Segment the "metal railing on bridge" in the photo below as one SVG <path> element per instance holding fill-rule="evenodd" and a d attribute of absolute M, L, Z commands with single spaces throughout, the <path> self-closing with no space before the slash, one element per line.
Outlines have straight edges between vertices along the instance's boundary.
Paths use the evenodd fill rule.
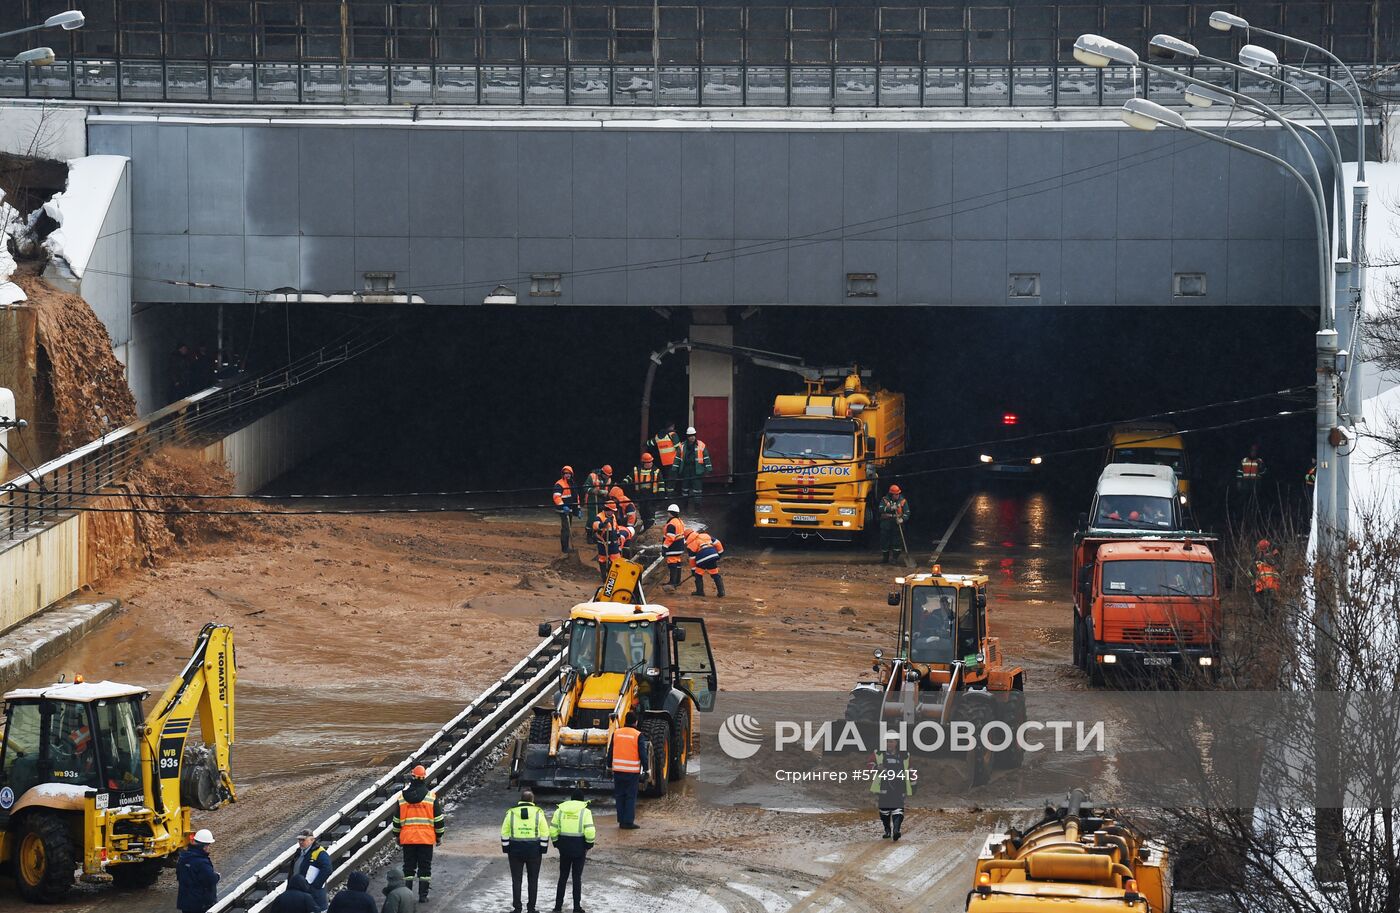
<path fill-rule="evenodd" d="M 21 539 L 65 518 L 84 498 L 122 480 L 141 463 L 166 448 L 203 446 L 271 411 L 284 400 L 287 392 L 377 347 L 388 338 L 383 324 L 374 324 L 359 329 L 276 370 L 205 389 L 48 462 L 0 486 L 0 552 L 15 545 Z"/>

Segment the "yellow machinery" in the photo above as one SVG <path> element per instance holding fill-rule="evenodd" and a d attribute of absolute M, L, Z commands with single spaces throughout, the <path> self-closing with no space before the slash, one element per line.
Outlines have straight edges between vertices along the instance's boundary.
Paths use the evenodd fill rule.
<path fill-rule="evenodd" d="M 69 891 L 79 868 L 85 876 L 106 872 L 119 887 L 149 887 L 189 840 L 191 807 L 208 811 L 236 798 L 230 774 L 230 748 L 234 740 L 234 694 L 236 675 L 232 628 L 210 623 L 200 631 L 192 657 L 155 704 L 149 717 L 143 714 L 142 701 L 149 694 L 142 686 L 76 680 L 6 693 L 6 727 L 0 753 L 0 860 L 12 866 L 20 893 L 32 902 L 54 902 Z M 204 745 L 185 744 L 196 712 Z"/>
<path fill-rule="evenodd" d="M 806 394 L 778 396 L 763 431 L 756 484 L 755 527 L 764 538 L 784 538 L 791 535 L 846 541 L 875 525 L 875 504 L 879 497 L 877 474 L 906 449 L 904 395 L 865 385 L 869 374 L 854 366 L 848 369 L 821 369 L 817 379 L 808 379 Z"/>
<path fill-rule="evenodd" d="M 718 680 L 703 618 L 674 617 L 666 607 L 646 604 L 640 585 L 641 567 L 631 561 L 615 560 L 594 601 L 574 606 L 567 625 L 568 644 L 558 690 L 546 705 L 535 708 L 527 739 L 516 744 L 511 764 L 512 783 L 538 787 L 612 789 L 610 753 L 612 734 L 633 711 L 650 746 L 650 780 L 642 785 L 643 796 L 664 796 L 669 782 L 683 779 L 692 752 L 692 713 L 713 711 Z M 549 623 L 540 624 L 540 636 L 548 636 L 553 629 Z"/>
<path fill-rule="evenodd" d="M 1183 437 L 1175 426 L 1167 423 L 1132 423 L 1115 425 L 1110 431 L 1105 464 L 1143 464 L 1168 466 L 1176 473 L 1182 504 L 1186 503 L 1190 493 L 1191 469 Z"/>
<path fill-rule="evenodd" d="M 1133 827 L 1087 805 L 1083 791 L 1075 789 L 1060 808 L 1047 807 L 1042 819 L 1024 831 L 1015 830 L 989 835 L 976 864 L 973 887 L 967 896 L 966 909 L 970 913 L 1099 913 L 1164 913 L 1172 909 L 1172 874 L 1166 846 L 1146 839 Z"/>
<path fill-rule="evenodd" d="M 877 744 L 882 721 L 888 728 L 933 721 L 945 727 L 959 721 L 970 722 L 977 731 L 993 721 L 1005 722 L 1014 733 L 1025 720 L 1024 671 L 1004 662 L 999 639 L 987 635 L 987 575 L 946 574 L 935 564 L 930 572 L 895 578 L 899 589 L 889 592 L 888 603 L 901 608 L 895 655 L 886 658 L 883 650 L 875 650 L 874 677 L 858 683 L 851 693 L 845 716 L 861 728 L 863 745 Z M 1015 739 L 1004 750 L 993 752 L 980 740 L 967 756 L 972 785 L 985 784 L 994 769 L 1019 768 L 1023 753 Z"/>

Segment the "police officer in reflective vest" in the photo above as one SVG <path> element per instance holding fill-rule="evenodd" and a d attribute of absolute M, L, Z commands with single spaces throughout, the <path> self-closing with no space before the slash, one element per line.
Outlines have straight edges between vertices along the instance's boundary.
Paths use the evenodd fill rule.
<path fill-rule="evenodd" d="M 636 801 L 639 785 L 648 772 L 649 744 L 647 739 L 636 727 L 638 720 L 635 712 L 628 712 L 623 726 L 614 731 L 611 745 L 612 757 L 611 768 L 614 781 L 614 793 L 618 826 L 622 829 L 636 829 L 635 818 Z"/>
<path fill-rule="evenodd" d="M 559 854 L 560 868 L 553 913 L 561 913 L 568 882 L 572 879 L 573 913 L 585 913 L 581 903 L 582 873 L 587 851 L 592 848 L 597 836 L 592 814 L 582 790 L 575 789 L 571 794 L 569 800 L 560 804 L 552 817 L 550 828 L 550 836 Z"/>
<path fill-rule="evenodd" d="M 522 877 L 528 872 L 528 913 L 537 913 L 536 905 L 541 861 L 549 846 L 550 828 L 544 813 L 535 803 L 533 793 L 528 789 L 521 793 L 520 801 L 507 812 L 500 829 L 502 850 L 508 857 L 512 880 L 513 898 L 512 913 L 521 913 L 521 897 Z"/>
<path fill-rule="evenodd" d="M 869 791 L 877 796 L 877 806 L 883 829 L 883 837 L 896 841 L 900 839 L 906 797 L 913 795 L 913 783 L 910 772 L 908 753 L 897 750 L 875 752 L 870 764 L 874 777 Z"/>
<path fill-rule="evenodd" d="M 650 453 L 643 453 L 640 458 L 640 465 L 634 467 L 630 476 L 623 481 L 632 485 L 643 526 L 641 531 L 645 533 L 654 523 L 654 513 L 663 488 L 662 471 L 655 466 L 655 461 Z"/>
<path fill-rule="evenodd" d="M 421 764 L 412 769 L 412 781 L 398 797 L 398 808 L 391 824 L 403 852 L 403 869 L 407 885 L 411 889 L 417 875 L 419 900 L 426 903 L 429 893 L 434 846 L 441 840 L 446 820 L 436 804 L 436 795 L 426 785 L 426 770 Z"/>
<path fill-rule="evenodd" d="M 674 503 L 667 506 L 668 518 L 665 525 L 662 545 L 669 576 L 666 586 L 677 588 L 681 583 L 681 577 L 686 558 L 686 540 L 689 533 L 681 517 L 679 505 Z"/>
<path fill-rule="evenodd" d="M 560 517 L 560 536 L 561 552 L 568 553 L 571 549 L 571 527 L 572 519 L 580 515 L 580 508 L 573 489 L 573 467 L 566 465 L 562 467 L 561 477 L 555 483 L 552 496 L 553 504 Z"/>
<path fill-rule="evenodd" d="M 716 590 L 716 595 L 722 599 L 725 595 L 725 585 L 719 569 L 724 550 L 723 544 L 719 539 L 699 530 L 693 530 L 687 536 L 686 547 L 690 555 L 690 563 L 695 579 L 695 595 L 704 596 L 703 578 L 707 574 L 712 577 Z"/>

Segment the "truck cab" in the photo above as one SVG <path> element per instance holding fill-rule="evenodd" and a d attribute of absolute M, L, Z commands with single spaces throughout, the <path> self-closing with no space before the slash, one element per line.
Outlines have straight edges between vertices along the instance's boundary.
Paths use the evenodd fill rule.
<path fill-rule="evenodd" d="M 1117 425 L 1111 429 L 1105 457 L 1105 466 L 1118 465 L 1155 465 L 1168 467 L 1176 474 L 1179 493 L 1186 504 L 1190 494 L 1191 467 L 1183 437 L 1175 426 L 1167 423 L 1134 423 Z"/>
<path fill-rule="evenodd" d="M 1109 669 L 1136 672 L 1165 671 L 1218 673 L 1219 651 L 1220 597 L 1212 547 L 1214 540 L 1200 533 L 1180 532 L 1159 536 L 1097 530 L 1076 537 L 1074 557 L 1074 663 L 1089 674 L 1094 684 L 1102 684 Z"/>
<path fill-rule="evenodd" d="M 1170 467 L 1153 465 L 1130 465 L 1114 464 L 1104 468 L 1098 481 L 1090 512 L 1081 522 L 1081 528 L 1113 530 L 1133 530 L 1156 533 L 1184 530 L 1184 498 L 1180 495 L 1178 479 Z"/>

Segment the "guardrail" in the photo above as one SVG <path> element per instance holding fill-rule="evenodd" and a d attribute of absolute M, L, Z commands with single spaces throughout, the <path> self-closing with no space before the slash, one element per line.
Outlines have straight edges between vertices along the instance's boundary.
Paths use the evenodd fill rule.
<path fill-rule="evenodd" d="M 382 326 L 375 324 L 299 358 L 273 372 L 200 391 L 42 465 L 0 486 L 0 552 L 15 545 L 19 540 L 63 518 L 64 512 L 78 505 L 88 495 L 120 481 L 138 465 L 167 446 L 187 447 L 209 442 L 271 410 L 285 392 L 377 347 L 387 338 Z"/>

